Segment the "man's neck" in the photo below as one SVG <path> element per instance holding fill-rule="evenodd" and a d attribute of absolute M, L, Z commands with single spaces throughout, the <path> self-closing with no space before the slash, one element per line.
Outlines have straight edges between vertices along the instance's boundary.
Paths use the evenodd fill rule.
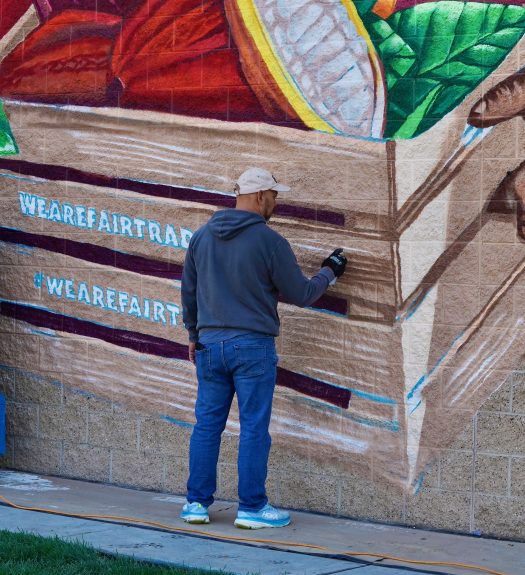
<path fill-rule="evenodd" d="M 251 204 L 246 204 L 245 206 L 244 202 L 239 202 L 239 200 L 238 199 L 235 208 L 236 209 L 243 211 L 251 212 L 256 214 L 261 215 L 259 210 L 258 207 L 254 206 Z"/>

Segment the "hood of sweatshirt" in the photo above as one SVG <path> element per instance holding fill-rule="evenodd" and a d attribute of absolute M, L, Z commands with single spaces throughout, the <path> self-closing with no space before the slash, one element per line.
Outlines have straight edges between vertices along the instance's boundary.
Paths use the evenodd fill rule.
<path fill-rule="evenodd" d="M 229 240 L 235 237 L 248 227 L 258 224 L 266 224 L 265 220 L 261 215 L 251 212 L 235 209 L 226 209 L 215 213 L 208 222 L 209 229 L 214 236 L 223 240 Z"/>

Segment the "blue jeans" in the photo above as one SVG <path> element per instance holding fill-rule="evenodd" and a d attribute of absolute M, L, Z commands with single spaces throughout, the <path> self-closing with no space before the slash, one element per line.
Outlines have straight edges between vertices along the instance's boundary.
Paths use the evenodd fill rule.
<path fill-rule="evenodd" d="M 239 511 L 258 511 L 268 503 L 265 487 L 268 459 L 271 443 L 269 427 L 276 376 L 277 357 L 273 337 L 254 334 L 240 336 L 224 341 L 207 345 L 204 350 L 196 351 L 196 361 L 198 384 L 198 393 L 195 411 L 197 421 L 192 434 L 190 444 L 190 473 L 187 486 L 188 491 L 187 498 L 189 502 L 197 502 L 207 507 L 213 503 L 216 489 L 216 473 L 222 432 L 225 427 L 233 397 L 237 393 L 240 422 L 240 440 L 238 458 L 238 481 Z"/>

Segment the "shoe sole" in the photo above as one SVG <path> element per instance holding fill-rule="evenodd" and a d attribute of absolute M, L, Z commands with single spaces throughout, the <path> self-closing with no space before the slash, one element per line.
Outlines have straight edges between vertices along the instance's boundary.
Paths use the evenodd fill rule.
<path fill-rule="evenodd" d="M 195 516 L 189 516 L 185 517 L 181 517 L 184 521 L 190 524 L 207 524 L 210 522 L 209 517 Z"/>
<path fill-rule="evenodd" d="M 277 528 L 284 527 L 290 524 L 290 520 L 278 524 L 274 524 L 258 521 L 254 521 L 242 519 L 243 520 L 235 520 L 234 526 L 241 529 L 245 529 L 252 530 L 250 529 L 273 528 Z"/>

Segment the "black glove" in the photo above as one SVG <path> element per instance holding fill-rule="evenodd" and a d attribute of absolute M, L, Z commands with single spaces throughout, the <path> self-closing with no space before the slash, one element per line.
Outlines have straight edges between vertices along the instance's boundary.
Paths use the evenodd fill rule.
<path fill-rule="evenodd" d="M 334 273 L 337 278 L 341 276 L 345 271 L 347 263 L 347 258 L 343 254 L 343 248 L 338 248 L 327 258 L 322 262 L 322 267 L 329 267 Z"/>

